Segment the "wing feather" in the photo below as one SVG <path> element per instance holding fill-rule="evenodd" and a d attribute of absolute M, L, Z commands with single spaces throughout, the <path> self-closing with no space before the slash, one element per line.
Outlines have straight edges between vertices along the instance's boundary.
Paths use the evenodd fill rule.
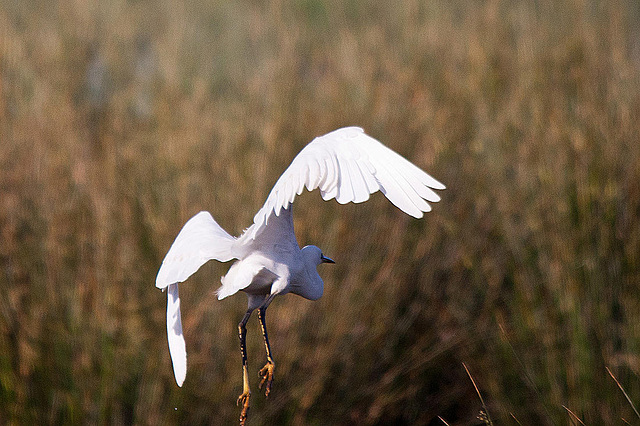
<path fill-rule="evenodd" d="M 282 185 L 278 188 L 277 195 L 277 200 L 275 204 L 274 205 L 275 214 L 279 216 L 281 209 L 285 207 L 285 190 L 287 181 L 285 180 L 284 180 Z"/>
<path fill-rule="evenodd" d="M 303 192 L 306 182 L 308 182 L 309 178 L 309 174 L 311 173 L 311 164 L 314 164 L 311 161 L 309 169 L 303 171 L 301 178 L 298 180 L 296 194 L 294 195 L 299 195 Z M 295 197 L 293 198 L 292 198 L 290 202 L 292 203 Z"/>
<path fill-rule="evenodd" d="M 431 189 L 423 183 L 418 175 L 412 169 L 406 169 L 402 175 L 407 181 L 419 196 L 424 199 L 431 202 L 436 202 L 440 201 L 440 197 Z M 392 163 L 396 170 L 402 170 L 402 164 L 398 161 L 393 161 Z"/>
<path fill-rule="evenodd" d="M 225 262 L 235 258 L 234 246 L 235 238 L 222 229 L 208 212 L 203 211 L 191 218 L 183 227 L 174 241 L 164 259 L 156 279 L 156 286 L 161 289 L 175 283 L 183 282 L 209 260 L 214 259 Z"/>
<path fill-rule="evenodd" d="M 178 284 L 184 281 L 199 269 L 203 264 L 212 259 L 216 259 L 223 262 L 236 258 L 235 247 L 236 239 L 223 230 L 208 212 L 200 212 L 190 219 L 183 227 L 174 241 L 163 261 L 156 279 L 156 286 L 163 289 L 167 288 L 167 330 L 168 342 L 175 378 L 178 386 L 182 386 L 185 379 L 187 366 L 186 355 L 186 347 L 182 329 Z"/>
<path fill-rule="evenodd" d="M 297 194 L 297 186 L 299 186 L 299 183 L 292 181 L 294 180 L 290 180 L 289 183 L 290 185 L 287 186 L 288 199 L 287 200 L 287 205 L 286 207 L 294 201 L 295 197 Z M 303 182 L 304 180 L 302 179 L 298 179 L 299 182 Z M 295 187 L 293 186 L 296 185 Z"/>
<path fill-rule="evenodd" d="M 397 207 L 409 215 L 419 218 L 432 209 L 428 202 L 437 202 L 441 198 L 433 191 L 445 189 L 445 186 L 418 167 L 365 133 L 360 127 L 346 127 L 316 138 L 301 151 L 273 187 L 264 205 L 254 217 L 254 223 L 244 235 L 253 238 L 264 229 L 271 215 L 278 215 L 283 208 L 287 208 L 302 191 L 305 186 L 310 191 L 318 188 L 324 200 L 336 199 L 341 204 L 350 202 L 359 203 L 367 200 L 371 194 L 379 190 Z"/>
<path fill-rule="evenodd" d="M 406 213 L 416 218 L 420 218 L 423 216 L 421 210 L 413 203 L 402 183 L 393 173 L 389 171 L 388 166 L 384 164 L 380 164 L 378 171 L 378 175 L 380 179 L 383 194 L 397 207 Z"/>
<path fill-rule="evenodd" d="M 336 196 L 336 201 L 341 204 L 345 204 L 354 200 L 355 196 L 353 188 L 353 178 L 349 165 L 349 159 L 342 157 L 336 157 L 338 164 L 339 170 L 340 182 L 338 186 L 337 185 L 338 192 Z"/>
<path fill-rule="evenodd" d="M 338 191 L 338 176 L 339 172 L 338 165 L 334 160 L 333 155 L 332 155 L 325 159 L 326 173 L 324 179 L 320 183 L 319 188 L 323 199 L 327 201 L 333 198 L 337 195 Z"/>
<path fill-rule="evenodd" d="M 315 189 L 320 187 L 326 179 L 327 174 L 329 173 L 327 165 L 327 162 L 325 158 L 320 159 L 318 163 L 320 170 L 320 174 L 317 182 L 311 190 L 315 190 Z"/>
<path fill-rule="evenodd" d="M 366 180 L 356 160 L 354 159 L 349 160 L 349 164 L 352 180 L 352 186 L 354 189 L 354 196 L 353 203 L 360 203 L 368 200 L 370 193 Z"/>
<path fill-rule="evenodd" d="M 398 168 L 394 161 L 391 161 L 387 164 L 391 174 L 401 186 L 404 192 L 411 202 L 423 212 L 426 212 L 431 210 L 429 205 L 420 194 L 421 185 L 418 183 L 411 180 L 411 175 Z"/>
<path fill-rule="evenodd" d="M 183 384 L 186 376 L 187 362 L 186 346 L 182 329 L 179 294 L 178 291 L 178 284 L 171 284 L 168 286 L 167 317 L 167 332 L 169 349 L 173 367 L 176 382 L 180 388 Z"/>
<path fill-rule="evenodd" d="M 371 163 L 367 160 L 362 158 L 357 160 L 357 163 L 367 186 L 367 188 L 370 194 L 374 193 L 380 189 L 379 184 L 375 178 L 375 169 Z"/>
<path fill-rule="evenodd" d="M 309 162 L 309 167 L 308 176 L 306 182 L 306 186 L 309 191 L 313 190 L 317 187 L 321 177 L 321 167 L 319 163 L 316 159 L 311 159 Z"/>

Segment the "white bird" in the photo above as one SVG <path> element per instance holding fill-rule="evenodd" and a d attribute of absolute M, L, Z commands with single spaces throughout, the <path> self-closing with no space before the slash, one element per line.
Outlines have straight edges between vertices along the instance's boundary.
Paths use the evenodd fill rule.
<path fill-rule="evenodd" d="M 269 396 L 275 366 L 270 350 L 265 321 L 265 311 L 275 296 L 293 293 L 310 300 L 317 300 L 323 295 L 324 284 L 316 269 L 321 263 L 335 263 L 313 244 L 300 249 L 295 236 L 290 205 L 305 187 L 311 192 L 318 187 L 324 200 L 336 199 L 339 204 L 364 202 L 379 189 L 397 208 L 418 219 L 431 209 L 429 202 L 437 202 L 441 199 L 432 189 L 445 190 L 444 185 L 398 154 L 366 134 L 359 127 L 346 127 L 316 138 L 299 153 L 275 184 L 262 208 L 255 215 L 253 224 L 239 237 L 235 238 L 222 229 L 208 212 L 200 212 L 190 219 L 179 233 L 164 259 L 157 276 L 156 287 L 168 290 L 167 325 L 169 348 L 177 384 L 182 387 L 186 374 L 186 349 L 182 330 L 178 286 L 209 260 L 214 259 L 223 262 L 238 259 L 221 279 L 222 285 L 216 292 L 219 300 L 244 290 L 248 297 L 248 308 L 238 327 L 240 339 L 243 370 L 243 391 L 237 402 L 243 406 L 240 421 L 243 425 L 249 408 L 250 389 L 248 379 L 245 338 L 246 330 L 245 326 L 252 312 L 257 309 L 265 343 L 267 363 L 259 372 L 262 379 L 259 388 L 266 384 L 265 395 Z"/>

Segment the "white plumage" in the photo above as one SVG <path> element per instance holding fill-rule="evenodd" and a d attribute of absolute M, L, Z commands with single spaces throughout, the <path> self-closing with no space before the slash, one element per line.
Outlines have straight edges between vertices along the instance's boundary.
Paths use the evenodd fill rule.
<path fill-rule="evenodd" d="M 269 352 L 263 313 L 274 296 L 291 292 L 312 300 L 319 298 L 323 291 L 323 282 L 316 270 L 317 264 L 331 262 L 316 246 L 299 247 L 295 237 L 290 205 L 305 187 L 310 191 L 318 188 L 324 200 L 336 199 L 339 204 L 365 202 L 373 192 L 380 190 L 397 208 L 418 219 L 432 209 L 428 202 L 438 202 L 440 198 L 433 190 L 442 190 L 446 187 L 413 164 L 356 127 L 346 127 L 316 138 L 299 153 L 275 184 L 263 206 L 254 217 L 254 223 L 238 238 L 234 238 L 221 228 L 208 212 L 200 212 L 186 223 L 169 250 L 158 273 L 155 286 L 163 289 L 168 287 L 167 324 L 170 351 L 177 383 L 181 387 L 186 374 L 186 352 L 180 317 L 180 304 L 177 286 L 198 270 L 203 264 L 212 259 L 224 262 L 237 259 L 226 274 L 218 291 L 219 300 L 241 290 L 247 293 L 249 300 L 247 313 L 240 325 L 242 330 L 252 311 L 259 307 L 267 348 L 268 365 L 273 363 Z M 248 382 L 245 381 L 245 391 L 240 398 L 245 405 L 243 416 L 248 408 Z M 271 382 L 270 376 L 266 387 L 268 395 Z M 246 352 L 243 352 L 243 364 L 246 368 Z"/>
<path fill-rule="evenodd" d="M 325 202 L 335 197 L 340 205 L 350 202 L 359 203 L 368 200 L 370 194 L 381 190 L 394 205 L 413 217 L 419 218 L 432 209 L 426 201 L 436 202 L 441 199 L 432 189 L 445 189 L 445 186 L 404 158 L 365 133 L 360 127 L 348 127 L 337 130 L 315 139 L 298 154 L 276 183 L 263 206 L 254 217 L 254 225 L 249 230 L 249 236 L 254 237 L 268 221 L 269 216 L 274 212 L 278 215 L 281 209 L 292 203 L 296 195 L 300 195 L 305 186 L 310 192 L 318 187 Z"/>

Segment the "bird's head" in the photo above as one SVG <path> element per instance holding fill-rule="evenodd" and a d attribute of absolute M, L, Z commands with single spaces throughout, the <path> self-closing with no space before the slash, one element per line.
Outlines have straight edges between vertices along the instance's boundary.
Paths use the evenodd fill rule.
<path fill-rule="evenodd" d="M 312 245 L 307 245 L 302 250 L 302 255 L 306 263 L 312 265 L 317 266 L 323 263 L 336 263 L 333 260 L 323 255 L 321 249 L 316 246 Z"/>

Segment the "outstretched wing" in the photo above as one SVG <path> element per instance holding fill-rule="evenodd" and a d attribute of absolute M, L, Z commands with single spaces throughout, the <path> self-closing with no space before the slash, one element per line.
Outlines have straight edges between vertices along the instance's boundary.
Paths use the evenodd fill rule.
<path fill-rule="evenodd" d="M 208 212 L 200 212 L 190 219 L 184 226 L 176 238 L 164 259 L 156 279 L 156 287 L 163 289 L 167 288 L 167 329 L 168 341 L 175 377 L 178 386 L 182 386 L 185 379 L 187 366 L 186 357 L 186 347 L 182 328 L 178 284 L 184 281 L 199 269 L 203 264 L 212 259 L 216 259 L 223 262 L 235 258 L 234 249 L 235 238 L 222 229 Z"/>
<path fill-rule="evenodd" d="M 275 184 L 264 205 L 254 217 L 254 225 L 246 231 L 254 239 L 264 228 L 272 214 L 278 215 L 292 203 L 296 195 L 301 194 L 305 186 L 310 192 L 318 187 L 324 200 L 336 199 L 341 205 L 350 202 L 358 203 L 366 201 L 371 194 L 379 190 L 397 207 L 413 217 L 420 218 L 431 209 L 429 202 L 436 202 L 441 199 L 432 189 L 445 189 L 444 185 L 404 158 L 365 133 L 360 127 L 346 127 L 316 138 L 299 153 Z"/>
<path fill-rule="evenodd" d="M 163 289 L 171 284 L 183 282 L 209 260 L 215 259 L 224 262 L 228 261 L 236 257 L 233 251 L 235 238 L 222 229 L 208 212 L 202 211 L 197 214 L 187 221 L 177 236 L 165 257 L 156 278 L 156 287 Z"/>

